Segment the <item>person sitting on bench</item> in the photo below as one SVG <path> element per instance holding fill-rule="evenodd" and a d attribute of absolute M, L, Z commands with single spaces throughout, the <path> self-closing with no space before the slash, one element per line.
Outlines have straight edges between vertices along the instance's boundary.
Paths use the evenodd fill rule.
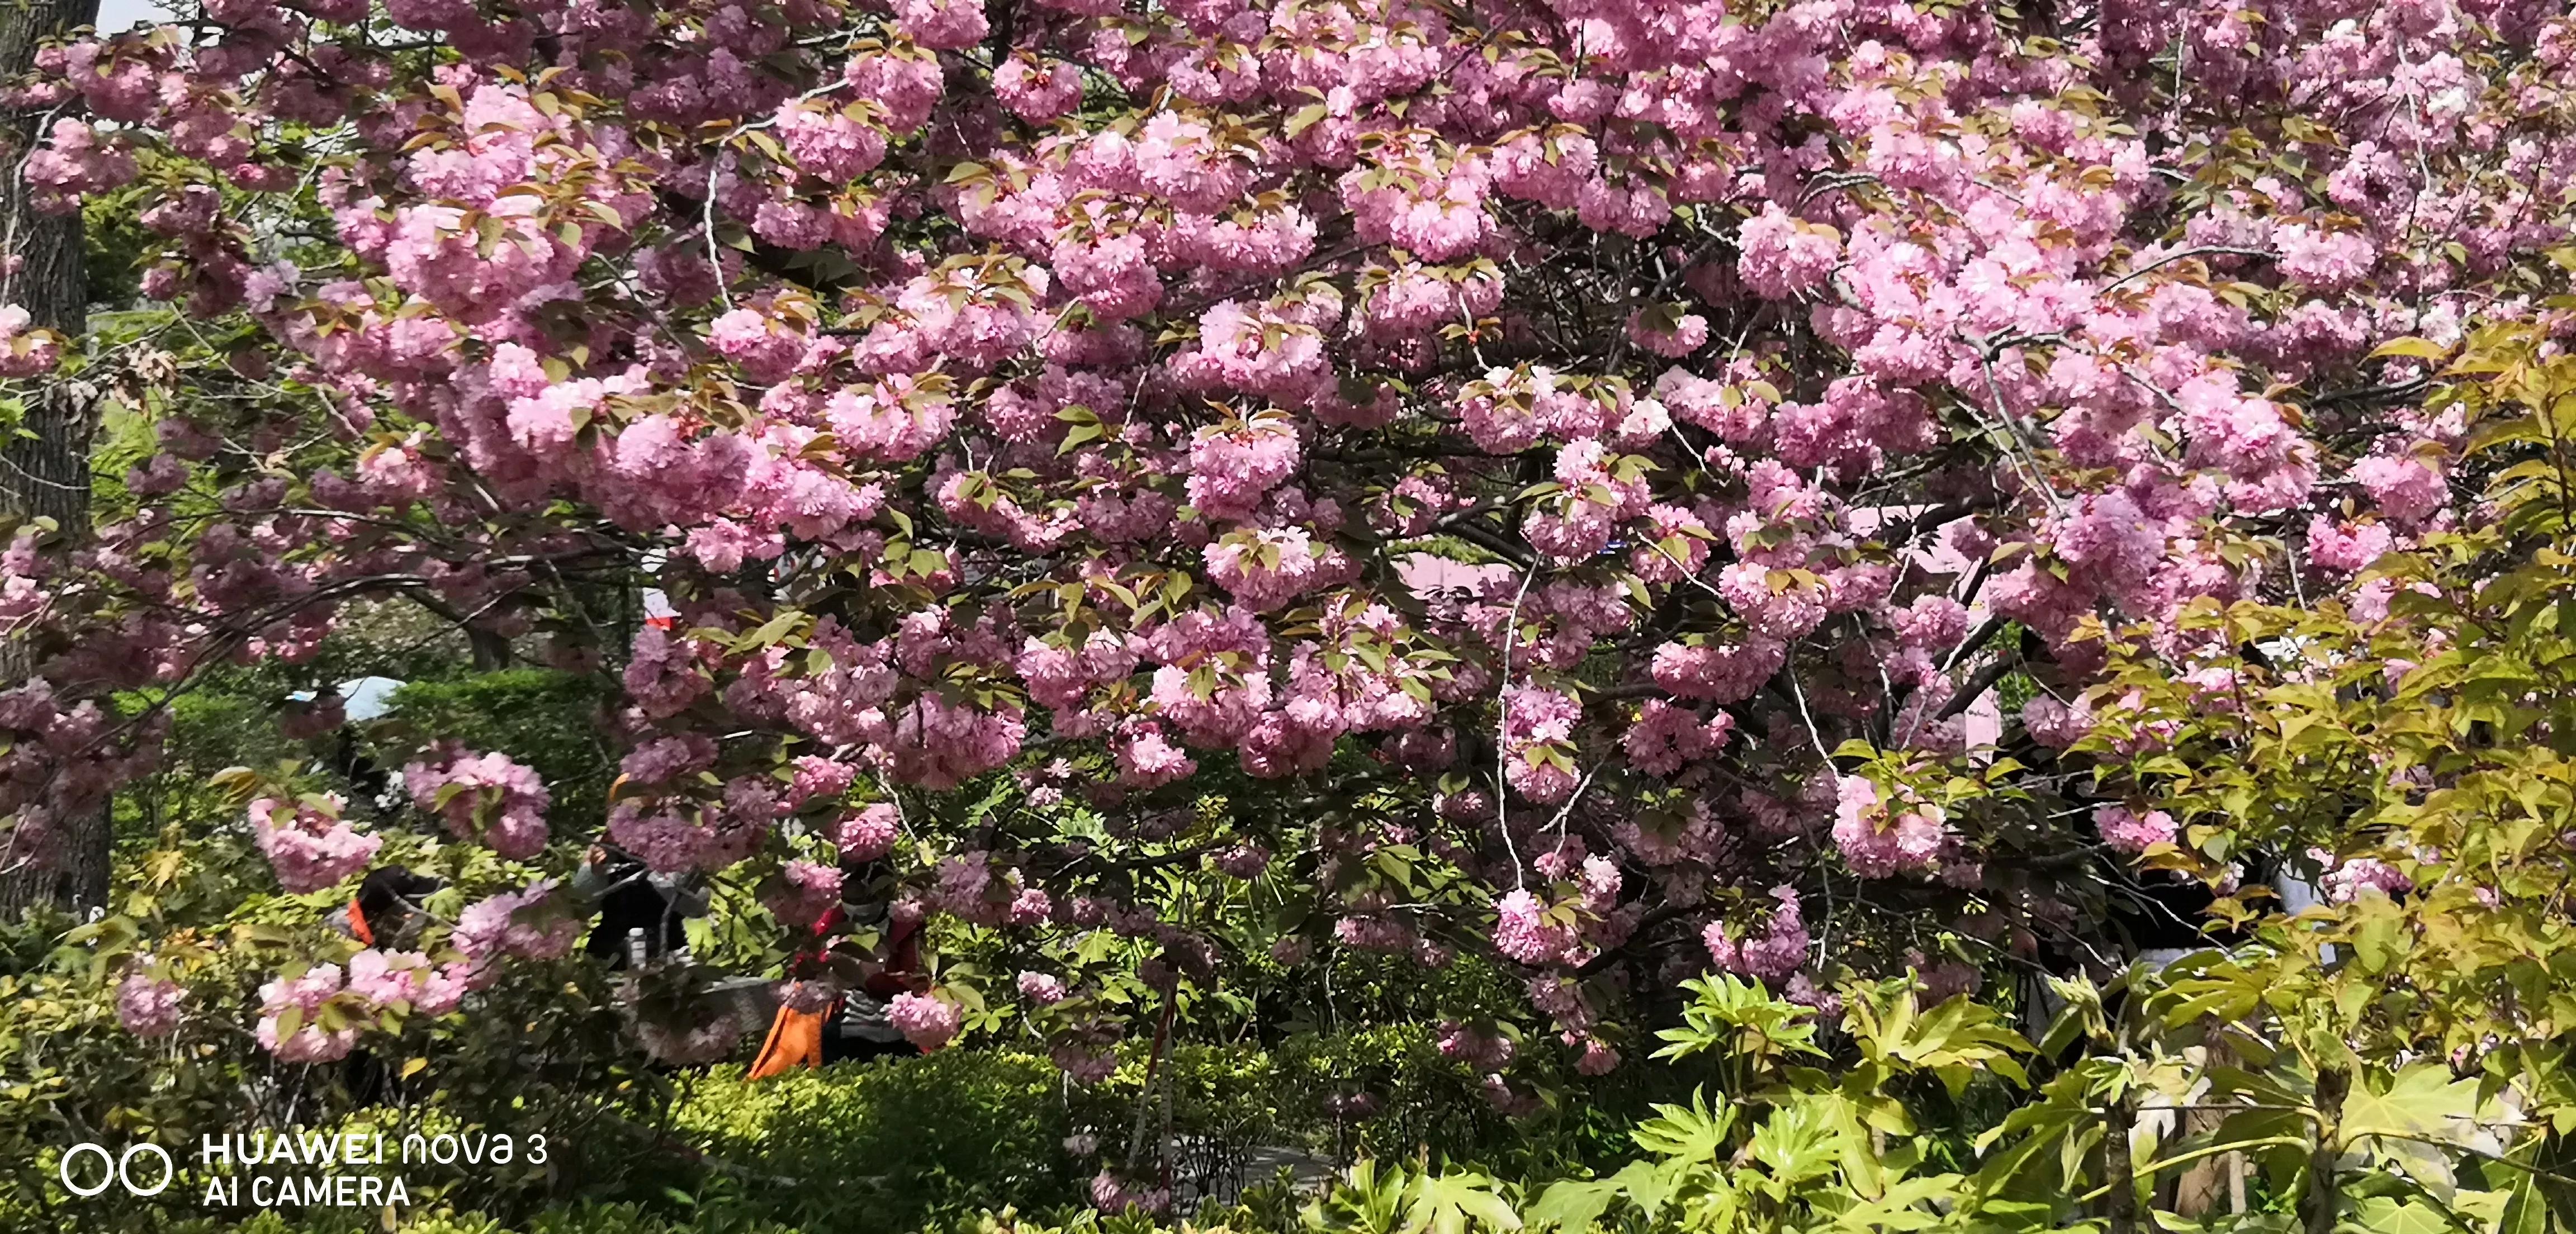
<path fill-rule="evenodd" d="M 881 927 L 884 932 L 872 952 L 856 959 L 860 982 L 821 1011 L 799 1012 L 781 1005 L 748 1079 L 762 1079 L 799 1066 L 810 1068 L 837 1062 L 921 1053 L 891 1023 L 886 1009 L 896 995 L 921 992 L 928 984 L 919 972 L 920 917 L 895 920 L 884 894 L 892 885 L 892 868 L 881 861 L 843 863 L 844 898 L 816 922 L 812 947 L 791 958 L 787 971 L 792 975 L 833 967 L 835 942 L 849 929 Z"/>
<path fill-rule="evenodd" d="M 686 947 L 686 919 L 707 912 L 709 895 L 686 874 L 660 874 L 649 871 L 641 861 L 604 845 L 593 844 L 569 886 L 574 893 L 597 902 L 601 919 L 585 941 L 585 951 L 613 971 L 638 962 L 648 962 Z"/>

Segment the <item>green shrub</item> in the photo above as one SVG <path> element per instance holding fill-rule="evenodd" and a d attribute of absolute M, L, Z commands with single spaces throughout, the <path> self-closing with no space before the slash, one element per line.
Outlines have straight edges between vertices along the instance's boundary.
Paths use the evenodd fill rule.
<path fill-rule="evenodd" d="M 674 1112 L 676 1129 L 703 1145 L 708 1163 L 698 1190 L 678 1198 L 698 1205 L 740 1194 L 749 1210 L 780 1221 L 857 1234 L 915 1231 L 931 1221 L 983 1208 L 1061 1204 L 1079 1199 L 1083 1178 L 1062 1144 L 1072 1129 L 1058 1071 L 1046 1060 L 1026 1055 L 959 1049 L 930 1056 L 793 1073 L 751 1084 L 731 1067 L 693 1082 Z"/>

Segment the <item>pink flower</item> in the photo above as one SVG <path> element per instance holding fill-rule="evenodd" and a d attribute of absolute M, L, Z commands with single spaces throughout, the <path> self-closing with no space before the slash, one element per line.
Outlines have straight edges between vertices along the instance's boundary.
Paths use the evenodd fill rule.
<path fill-rule="evenodd" d="M 2093 815 L 2097 830 L 2107 846 L 2122 853 L 2139 854 L 2156 845 L 2173 843 L 2177 833 L 2177 823 L 2167 812 L 2156 810 L 2141 814 L 2125 806 L 2112 805 L 2097 808 Z"/>
<path fill-rule="evenodd" d="M 1022 971 L 1017 978 L 1017 987 L 1022 997 L 1040 1005 L 1052 1005 L 1062 1001 L 1068 993 L 1062 980 L 1051 975 L 1030 971 Z"/>
<path fill-rule="evenodd" d="M 254 1031 L 257 1042 L 284 1063 L 332 1063 L 346 1056 L 355 1044 L 359 1032 L 354 1025 L 327 1030 L 320 1022 L 321 1009 L 343 988 L 343 974 L 339 966 L 326 964 L 309 968 L 301 977 L 276 979 L 260 986 L 263 1014 Z M 292 1032 L 285 1032 L 283 1018 L 291 1009 L 299 1022 Z"/>
<path fill-rule="evenodd" d="M 937 50 L 956 50 L 975 46 L 984 39 L 989 29 L 982 0 L 895 0 L 896 20 L 901 29 L 922 47 Z"/>
<path fill-rule="evenodd" d="M 1228 299 L 1208 308 L 1199 321 L 1199 348 L 1174 360 L 1175 374 L 1196 388 L 1230 388 L 1283 401 L 1302 401 L 1322 391 L 1329 375 L 1323 337 L 1317 328 L 1280 311 L 1256 304 L 1250 308 Z"/>
<path fill-rule="evenodd" d="M 1258 613 L 1276 609 L 1311 588 L 1332 581 L 1337 572 L 1328 565 L 1328 549 L 1315 543 L 1303 528 L 1291 527 L 1273 530 L 1238 531 L 1208 545 L 1203 554 L 1209 577 L 1246 607 Z"/>
<path fill-rule="evenodd" d="M 1212 855 L 1209 860 L 1215 868 L 1231 877 L 1248 880 L 1259 876 L 1271 864 L 1272 854 L 1268 849 L 1258 844 L 1246 841 L 1231 846 Z"/>
<path fill-rule="evenodd" d="M 638 745 L 622 759 L 618 770 L 625 779 L 638 786 L 663 784 L 713 765 L 717 752 L 714 742 L 700 733 L 655 738 Z"/>
<path fill-rule="evenodd" d="M 2394 536 L 2385 523 L 2343 523 L 2324 515 L 2317 515 L 2310 521 L 2307 532 L 2307 554 L 2310 562 L 2320 569 L 2340 573 L 2352 573 L 2363 569 L 2394 548 Z"/>
<path fill-rule="evenodd" d="M 840 899 L 843 880 L 842 871 L 837 867 L 800 859 L 787 862 L 763 900 L 783 924 L 801 929 L 809 926 Z"/>
<path fill-rule="evenodd" d="M 1437 1047 L 1444 1056 L 1462 1061 L 1481 1071 L 1498 1071 L 1509 1065 L 1516 1052 L 1516 1047 L 1510 1038 L 1499 1033 L 1489 1033 L 1456 1021 L 1448 1021 L 1441 1025 L 1436 1041 Z"/>
<path fill-rule="evenodd" d="M 1785 885 L 1773 888 L 1770 894 L 1778 903 L 1759 933 L 1737 943 L 1727 925 L 1715 922 L 1704 929 L 1703 942 L 1720 968 L 1767 980 L 1783 980 L 1803 968 L 1812 939 L 1803 925 L 1800 901 L 1795 889 Z"/>
<path fill-rule="evenodd" d="M 39 189 L 38 208 L 59 213 L 74 209 L 83 195 L 107 191 L 131 181 L 137 173 L 134 158 L 120 140 L 101 140 L 101 131 L 77 119 L 64 118 L 54 121 L 46 144 L 26 158 L 24 173 L 29 183 Z"/>
<path fill-rule="evenodd" d="M 1626 327 L 1629 339 L 1638 346 L 1657 355 L 1673 358 L 1688 356 L 1706 343 L 1709 331 L 1707 320 L 1700 315 L 1679 313 L 1658 305 L 1656 310 L 1641 309 L 1631 314 Z"/>
<path fill-rule="evenodd" d="M 1584 859 L 1578 879 L 1582 890 L 1582 902 L 1586 911 L 1597 914 L 1606 913 L 1616 906 L 1625 880 L 1623 872 L 1608 858 L 1596 855 Z"/>
<path fill-rule="evenodd" d="M 1082 102 L 1083 90 L 1081 71 L 1077 65 L 1062 61 L 1041 62 L 1024 54 L 1015 54 L 993 71 L 992 82 L 996 97 L 1014 114 L 1031 123 L 1043 123 L 1070 112 Z"/>
<path fill-rule="evenodd" d="M 2299 223 L 2287 223 L 2274 230 L 2274 241 L 2280 251 L 2280 272 L 2302 284 L 2320 290 L 2333 291 L 2353 286 L 2367 277 L 2378 255 L 2369 237 L 2353 232 L 2324 232 Z"/>
<path fill-rule="evenodd" d="M 1133 1182 L 1105 1168 L 1091 1182 L 1090 1193 L 1094 1207 L 1101 1212 L 1116 1215 L 1126 1214 L 1132 1209 L 1148 1215 L 1162 1214 L 1170 1207 L 1171 1199 L 1168 1189 L 1143 1183 Z"/>
<path fill-rule="evenodd" d="M 1506 778 L 1512 787 L 1536 804 L 1553 804 L 1570 797 L 1577 783 L 1572 764 L 1572 735 L 1583 711 L 1580 702 L 1571 695 L 1535 686 L 1516 686 L 1506 693 L 1503 740 L 1506 748 Z"/>
<path fill-rule="evenodd" d="M 1743 701 L 1758 691 L 1786 662 L 1786 644 L 1774 639 L 1756 637 L 1739 646 L 1694 646 L 1669 642 L 1658 647 L 1651 662 L 1655 683 L 1677 696 L 1725 704 Z"/>
<path fill-rule="evenodd" d="M 2441 473 L 2417 458 L 2391 455 L 2373 455 L 2354 464 L 2352 475 L 2386 516 L 2407 523 L 2418 522 L 2442 508 L 2449 498 L 2448 486 Z"/>
<path fill-rule="evenodd" d="M 889 1021 L 906 1039 L 926 1053 L 938 1050 L 954 1037 L 962 1024 L 962 1013 L 957 1007 L 936 997 L 904 992 L 896 996 L 888 1006 Z"/>
<path fill-rule="evenodd" d="M 529 859 L 543 850 L 549 832 L 543 814 L 552 799 L 535 771 L 498 753 L 478 754 L 452 747 L 441 750 L 437 761 L 412 762 L 403 769 L 404 784 L 420 810 L 440 816 L 460 837 L 483 839 L 500 856 L 515 860 Z"/>
<path fill-rule="evenodd" d="M 848 110 L 824 106 L 788 104 L 778 112 L 776 128 L 790 156 L 806 174 L 829 183 L 846 183 L 868 172 L 883 159 L 887 137 L 881 128 Z"/>
<path fill-rule="evenodd" d="M 2091 708 L 2080 699 L 2072 707 L 2046 694 L 2038 694 L 2028 701 L 2021 712 L 2024 725 L 2033 738 L 2041 744 L 2057 750 L 2067 749 L 2090 733 L 2095 721 Z"/>
<path fill-rule="evenodd" d="M 831 838 L 845 860 L 870 861 L 881 859 L 891 852 L 899 836 L 900 813 L 894 805 L 880 802 L 868 805 L 857 813 L 846 817 L 837 825 Z"/>
<path fill-rule="evenodd" d="M 492 964 L 503 955 L 533 960 L 556 959 L 568 954 L 580 936 L 583 922 L 551 902 L 552 880 L 540 880 L 517 892 L 500 893 L 468 906 L 460 913 L 450 943 L 465 956 L 466 967 L 480 983 L 496 976 Z"/>
<path fill-rule="evenodd" d="M 2414 885 L 2411 879 L 2394 866 L 2377 858 L 2361 857 L 2337 859 L 2323 850 L 2311 849 L 2309 855 L 2326 867 L 2319 884 L 2329 903 L 2340 904 L 2350 903 L 2365 894 L 2395 895 L 2412 889 Z"/>
<path fill-rule="evenodd" d="M 1509 892 L 1497 904 L 1497 921 L 1492 935 L 1498 951 L 1519 963 L 1538 966 L 1560 962 L 1576 941 L 1576 929 L 1570 924 L 1552 923 L 1546 919 L 1547 907 L 1526 889 Z"/>
<path fill-rule="evenodd" d="M 347 988 L 373 1004 L 408 1003 L 417 995 L 428 966 L 425 958 L 415 953 L 387 952 L 369 948 L 351 957 L 347 972 Z"/>
<path fill-rule="evenodd" d="M 748 307 L 732 310 L 712 322 L 709 342 L 718 352 L 741 365 L 746 376 L 757 383 L 772 383 L 787 377 L 804 354 L 806 341 L 801 331 L 769 315 Z"/>
<path fill-rule="evenodd" d="M 0 305 L 0 377 L 15 378 L 33 377 L 50 371 L 59 363 L 62 337 L 51 330 L 28 330 L 31 316 L 21 305 Z"/>
<path fill-rule="evenodd" d="M 1738 237 L 1740 277 L 1758 294 L 1773 299 L 1787 299 L 1821 284 L 1841 259 L 1840 238 L 1831 227 L 1806 223 L 1781 210 L 1777 205 L 1766 203 L 1762 212 L 1741 225 Z"/>
<path fill-rule="evenodd" d="M 382 845 L 381 837 L 360 835 L 339 814 L 343 801 L 335 795 L 320 795 L 291 804 L 271 798 L 258 798 L 249 806 L 249 820 L 257 846 L 269 860 L 284 888 L 291 894 L 305 894 L 329 888 L 365 868 Z"/>
<path fill-rule="evenodd" d="M 1905 645 L 1946 653 L 1963 639 L 1969 629 L 1969 613 L 1965 606 L 1947 596 L 1925 595 L 1918 598 L 1907 607 L 1888 614 L 1890 620 Z"/>
<path fill-rule="evenodd" d="M 886 127 L 894 134 L 909 134 L 920 127 L 943 94 L 943 75 L 936 57 L 920 52 L 875 51 L 858 54 L 846 64 L 843 75 L 857 98 L 875 103 L 886 113 Z M 964 0 L 965 6 L 980 9 L 972 0 Z"/>
<path fill-rule="evenodd" d="M 1006 764 L 1017 752 L 1026 730 L 1019 710 L 1013 705 L 993 712 L 951 702 L 937 693 L 926 693 L 871 731 L 873 747 L 882 755 L 891 778 L 933 790 L 948 790 L 970 778 Z"/>
<path fill-rule="evenodd" d="M 399 1004 L 414 1013 L 434 1017 L 454 1010 L 469 985 L 460 966 L 434 967 L 425 955 L 413 952 L 388 952 L 370 949 L 358 953 L 349 962 L 347 988 L 378 1008 Z"/>
<path fill-rule="evenodd" d="M 1191 444 L 1188 489 L 1189 502 L 1211 518 L 1236 518 L 1248 515 L 1271 490 L 1296 471 L 1300 460 L 1300 444 L 1293 424 L 1284 416 L 1255 416 L 1237 425 L 1221 425 L 1198 429 Z"/>
<path fill-rule="evenodd" d="M 1947 834 L 1936 808 L 1920 805 L 1901 808 L 1882 801 L 1875 784 L 1865 777 L 1846 775 L 1836 778 L 1837 816 L 1831 834 L 1846 863 L 1862 877 L 1888 877 L 1904 871 L 1928 869 L 1938 855 Z"/>
<path fill-rule="evenodd" d="M 2055 551 L 2087 583 L 2123 600 L 2135 600 L 2154 568 L 2165 556 L 2165 530 L 2158 521 L 2147 517 L 2126 491 L 2116 490 L 2083 498 L 2055 528 Z"/>
<path fill-rule="evenodd" d="M 1052 898 L 1042 889 L 1034 887 L 1023 887 L 1014 894 L 1006 911 L 1006 919 L 1011 925 L 1028 926 L 1046 921 L 1051 915 L 1053 907 Z"/>
<path fill-rule="evenodd" d="M 187 991 L 177 983 L 134 972 L 117 986 L 116 1009 L 120 1023 L 128 1031 L 139 1037 L 158 1037 L 168 1035 L 176 1030 L 182 1018 Z"/>
<path fill-rule="evenodd" d="M 1165 738 L 1159 726 L 1149 723 L 1137 727 L 1134 733 L 1116 745 L 1116 759 L 1120 772 L 1120 785 L 1130 788 L 1148 789 L 1183 778 L 1196 770 L 1196 762 Z"/>

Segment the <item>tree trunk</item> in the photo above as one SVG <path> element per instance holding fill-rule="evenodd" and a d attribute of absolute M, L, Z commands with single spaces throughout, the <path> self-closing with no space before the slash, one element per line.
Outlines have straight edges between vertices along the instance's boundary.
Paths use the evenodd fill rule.
<path fill-rule="evenodd" d="M 2132 1135 L 2135 1124 L 2134 1096 L 2125 1092 L 2109 1104 L 2103 1147 L 2107 1192 L 2105 1203 L 2106 1234 L 2136 1234 L 2139 1227 L 2137 1208 L 2137 1186 L 2132 1155 Z"/>
<path fill-rule="evenodd" d="M 2339 1130 L 2342 1102 L 2348 1090 L 2350 1076 L 2342 1070 L 2329 1067 L 2320 1070 L 2315 1084 L 2315 1107 L 2322 1120 L 2311 1155 L 2301 1203 L 2302 1224 L 2306 1234 L 2333 1234 L 2338 1214 L 2340 1181 L 2334 1168 L 2341 1151 Z"/>
<path fill-rule="evenodd" d="M 87 382 L 50 381 L 28 400 L 21 432 L 0 446 L 0 518 L 13 525 L 37 516 L 58 523 L 57 552 L 89 534 L 89 454 L 97 401 Z M 21 114 L 6 120 L 7 172 L 0 179 L 0 238 L 15 269 L 0 268 L 0 303 L 20 305 L 35 325 L 71 337 L 84 333 L 86 312 L 82 224 L 78 214 L 46 215 L 29 209 L 27 187 L 17 172 L 40 133 L 42 114 Z M 58 837 L 49 866 L 19 865 L 20 854 L 0 864 L 20 866 L 0 874 L 0 916 L 13 916 L 36 902 L 83 909 L 106 903 L 112 838 L 107 808 L 57 821 Z M 36 51 L 46 38 L 95 22 L 98 0 L 12 0 L 0 9 L 0 79 L 15 80 L 31 71 Z M 34 649 L 18 641 L 0 641 L 0 685 L 15 685 L 35 672 Z"/>
<path fill-rule="evenodd" d="M 2216 1207 L 2222 1192 L 2236 1195 L 2237 1211 L 2241 1211 L 2243 1157 L 2234 1152 L 2199 1159 L 2186 1167 L 2175 1180 L 2172 1210 L 2179 1216 L 2195 1220 L 2205 1219 Z M 2205 1073 L 2237 1065 L 2241 1061 L 2231 1048 L 2222 1028 L 2214 1024 L 2207 1026 L 2202 1063 Z M 2219 1108 L 2197 1108 L 2184 1112 L 2178 1129 L 2182 1141 L 2219 1131 L 2229 1112 Z"/>

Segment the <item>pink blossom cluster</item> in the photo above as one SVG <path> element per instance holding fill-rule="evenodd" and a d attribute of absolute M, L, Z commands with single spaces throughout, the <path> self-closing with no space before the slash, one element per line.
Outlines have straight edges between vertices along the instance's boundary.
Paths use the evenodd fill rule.
<path fill-rule="evenodd" d="M 838 821 L 830 837 L 845 861 L 867 861 L 879 859 L 891 852 L 899 836 L 899 812 L 892 804 L 879 802 L 872 804 Z"/>
<path fill-rule="evenodd" d="M 1016 977 L 1016 987 L 1022 997 L 1034 1004 L 1048 1006 L 1061 1002 L 1067 997 L 1067 989 L 1062 979 L 1052 975 L 1031 971 L 1023 971 Z"/>
<path fill-rule="evenodd" d="M 912 1044 L 926 1052 L 936 1050 L 947 1044 L 957 1033 L 962 1023 L 962 1011 L 954 1004 L 934 996 L 907 992 L 897 995 L 888 1006 L 889 1020 Z"/>
<path fill-rule="evenodd" d="M 1579 931 L 1573 923 L 1564 919 L 1563 908 L 1550 906 L 1524 888 L 1507 893 L 1497 904 L 1497 922 L 1492 933 L 1496 947 L 1503 955 L 1524 965 L 1541 966 L 1559 963 L 1581 944 Z"/>
<path fill-rule="evenodd" d="M 274 869 L 282 886 L 292 894 L 304 894 L 332 887 L 367 867 L 383 843 L 382 837 L 359 834 L 350 822 L 339 815 L 344 804 L 337 796 L 325 794 L 291 802 L 265 797 L 252 801 L 247 816 L 255 843 Z"/>
<path fill-rule="evenodd" d="M 427 957 L 416 952 L 384 951 L 372 948 L 360 951 L 348 961 L 346 988 L 377 1008 L 402 1007 L 414 1014 L 436 1017 L 456 1009 L 470 985 L 467 964 L 433 965 Z"/>
<path fill-rule="evenodd" d="M 1864 776 L 1843 775 L 1835 780 L 1835 818 L 1831 836 L 1846 864 L 1863 877 L 1882 878 L 1908 871 L 1928 870 L 1935 862 L 1949 836 L 1937 807 L 1886 798 L 1876 784 Z"/>
<path fill-rule="evenodd" d="M 1150 1215 L 1165 1213 L 1170 1208 L 1171 1196 L 1168 1188 L 1159 1185 L 1131 1180 L 1111 1170 L 1104 1169 L 1092 1179 L 1089 1192 L 1094 1207 L 1101 1212 L 1116 1215 L 1128 1214 L 1132 1211 Z"/>
<path fill-rule="evenodd" d="M 463 966 L 475 986 L 487 984 L 498 976 L 497 962 L 504 957 L 532 960 L 552 960 L 568 954 L 580 936 L 584 922 L 555 898 L 551 880 L 541 880 L 517 891 L 500 893 L 475 902 L 461 912 L 448 942 L 463 956 Z"/>
<path fill-rule="evenodd" d="M 61 356 L 62 339 L 51 330 L 30 328 L 31 317 L 25 308 L 14 304 L 0 305 L 0 378 L 25 378 L 47 373 L 55 368 Z"/>
<path fill-rule="evenodd" d="M 763 901 L 783 924 L 809 927 L 841 898 L 843 875 L 839 867 L 797 858 L 784 864 Z"/>
<path fill-rule="evenodd" d="M 185 1012 L 187 989 L 176 982 L 136 972 L 123 979 L 117 987 L 115 1002 L 119 1022 L 129 1033 L 146 1038 L 167 1036 L 178 1029 Z"/>
<path fill-rule="evenodd" d="M 499 753 L 476 754 L 462 749 L 437 752 L 444 757 L 410 763 L 402 770 L 405 787 L 421 810 L 440 816 L 459 836 L 480 839 L 502 857 L 523 861 L 544 849 L 547 834 L 544 812 L 552 798 L 536 771 Z"/>
<path fill-rule="evenodd" d="M 1460 1060 L 1479 1071 L 1498 1072 L 1508 1068 L 1518 1049 L 1511 1038 L 1499 1032 L 1457 1021 L 1446 1021 L 1441 1024 L 1436 1039 L 1436 1046 L 1444 1057 Z"/>
<path fill-rule="evenodd" d="M 2342 904 L 2351 902 L 2366 894 L 2397 895 L 2413 888 L 2414 881 L 2396 866 L 2380 858 L 2361 856 L 2338 858 L 2330 853 L 2311 849 L 2308 855 L 2319 863 L 2323 871 L 2318 883 L 2329 903 Z"/>
<path fill-rule="evenodd" d="M 359 1031 L 354 1023 L 327 1029 L 322 1022 L 323 1008 L 343 992 L 343 972 L 337 965 L 325 964 L 311 967 L 298 977 L 274 979 L 259 988 L 262 1014 L 254 1033 L 259 1044 L 282 1061 L 290 1063 L 332 1062 L 345 1057 L 355 1044 Z M 290 1012 L 297 1022 L 290 1028 L 286 1022 Z"/>
<path fill-rule="evenodd" d="M 2169 814 L 2160 810 L 2139 811 L 2127 806 L 2109 805 L 2095 809 L 2094 822 L 2103 842 L 2112 849 L 2129 854 L 2140 854 L 2157 845 L 2175 843 L 2178 825 Z"/>
<path fill-rule="evenodd" d="M 1703 940 L 1713 960 L 1720 968 L 1767 980 L 1784 980 L 1806 966 L 1812 939 L 1804 925 L 1799 894 L 1793 887 L 1779 886 L 1768 893 L 1778 903 L 1763 922 L 1758 933 L 1748 930 L 1740 940 L 1725 923 L 1713 923 L 1704 929 Z"/>
<path fill-rule="evenodd" d="M 1515 687 L 1504 695 L 1503 739 L 1506 777 L 1512 788 L 1534 802 L 1544 805 L 1564 801 L 1576 788 L 1577 778 L 1572 759 L 1574 728 L 1583 715 L 1580 701 L 1568 694 L 1532 685 Z"/>

